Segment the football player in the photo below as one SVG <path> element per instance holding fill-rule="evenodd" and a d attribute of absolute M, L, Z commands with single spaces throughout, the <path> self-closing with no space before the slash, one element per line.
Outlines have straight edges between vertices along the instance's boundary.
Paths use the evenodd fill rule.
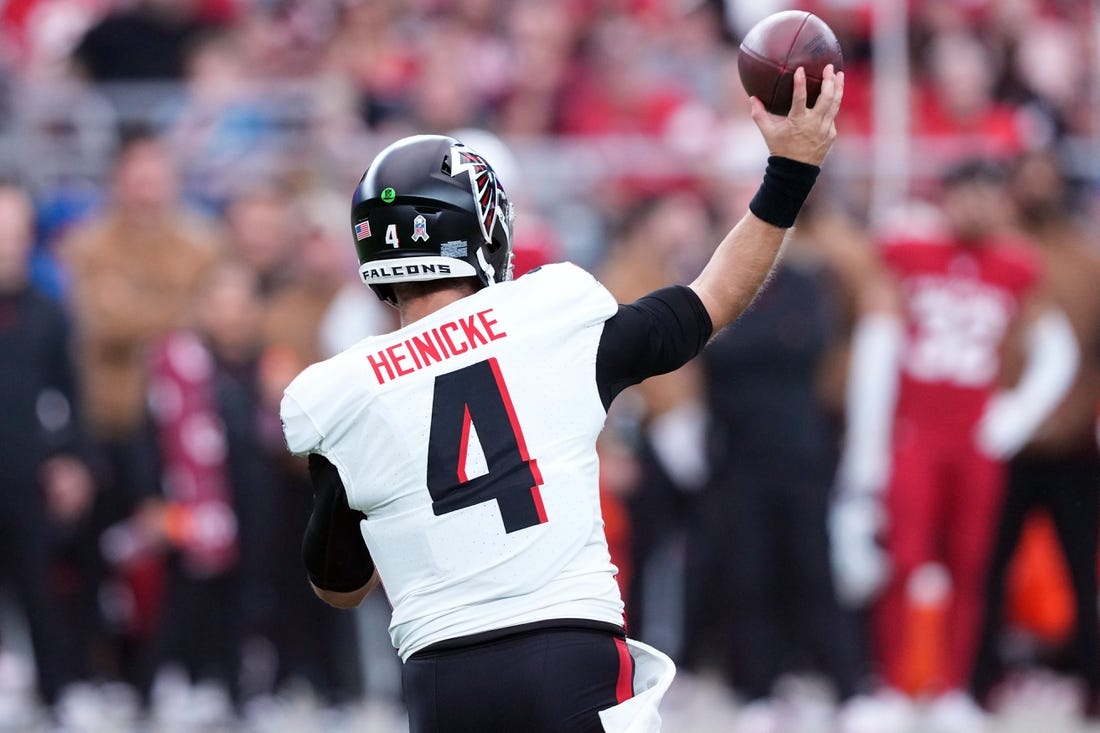
<path fill-rule="evenodd" d="M 1010 465 L 1006 494 L 990 564 L 985 603 L 982 636 L 971 685 L 977 699 L 986 701 L 1006 669 L 1000 654 L 1009 566 L 1023 537 L 1027 537 L 1026 523 L 1037 509 L 1046 509 L 1055 529 L 1073 591 L 1073 633 L 1068 642 L 1084 687 L 1087 714 L 1100 718 L 1100 622 L 1098 617 L 1096 559 L 1100 514 L 1081 507 L 1096 507 L 1100 498 L 1100 458 L 1096 438 L 1096 407 L 1100 399 L 1100 295 L 1095 284 L 1100 281 L 1100 255 L 1095 250 L 1089 229 L 1080 221 L 1072 202 L 1071 188 L 1058 157 L 1051 151 L 1035 151 L 1021 157 L 1014 165 L 1009 182 L 1024 232 L 1033 238 L 1051 293 L 1068 318 L 1081 348 L 1081 360 L 1069 389 Z"/>
<path fill-rule="evenodd" d="M 804 71 L 796 72 L 795 104 L 787 117 L 769 115 L 755 98 L 751 113 L 771 151 L 766 174 L 749 208 L 692 285 L 663 288 L 622 307 L 590 274 L 570 264 L 549 265 L 510 281 L 512 206 L 487 160 L 455 139 L 438 136 L 406 137 L 383 150 L 369 166 L 353 197 L 351 224 L 365 283 L 400 313 L 401 329 L 373 338 L 306 370 L 286 389 L 281 408 L 288 448 L 308 457 L 316 501 L 302 547 L 310 581 L 322 600 L 350 608 L 381 583 L 393 607 L 391 638 L 403 661 L 403 682 L 412 731 L 582 731 L 659 729 L 657 705 L 675 670 L 668 657 L 624 636 L 623 607 L 599 514 L 596 442 L 611 400 L 628 385 L 681 366 L 748 306 L 775 263 L 780 245 L 812 186 L 836 133 L 834 123 L 842 95 L 843 76 L 828 67 L 816 106 L 807 109 Z"/>
<path fill-rule="evenodd" d="M 931 692 L 938 697 L 932 712 L 946 719 L 978 721 L 979 711 L 965 693 L 975 656 L 981 622 L 983 585 L 1004 488 L 1005 462 L 1023 446 L 1068 389 L 1077 365 L 1078 349 L 1071 325 L 1049 297 L 1032 247 L 1011 230 L 1012 211 L 998 166 L 981 159 L 955 167 L 943 180 L 942 222 L 919 237 L 913 226 L 882 243 L 880 272 L 866 283 L 865 314 L 854 335 L 849 390 L 848 433 L 838 481 L 842 491 L 833 517 L 840 552 L 855 560 L 860 537 L 869 542 L 867 558 L 841 563 L 841 588 L 863 588 L 848 594 L 854 601 L 883 585 L 874 620 L 877 651 L 887 685 L 910 692 Z M 926 642 L 918 631 L 916 609 L 927 603 L 925 596 L 946 595 L 943 638 Z M 1012 388 L 1003 387 L 1002 353 L 1019 339 L 1027 349 L 1027 366 Z M 880 522 L 859 515 L 876 513 L 885 510 L 885 546 L 890 573 L 873 563 L 870 539 Z M 942 663 L 935 671 L 915 673 L 924 646 Z M 949 578 L 949 595 L 935 589 L 946 584 L 932 579 Z"/>

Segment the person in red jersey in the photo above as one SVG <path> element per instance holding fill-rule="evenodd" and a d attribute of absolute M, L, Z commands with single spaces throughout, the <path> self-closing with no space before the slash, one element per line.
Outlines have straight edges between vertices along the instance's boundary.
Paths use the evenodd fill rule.
<path fill-rule="evenodd" d="M 1040 265 L 1028 241 L 1012 233 L 1012 211 L 998 167 L 978 160 L 953 169 L 943 180 L 942 226 L 917 236 L 912 228 L 883 242 L 880 267 L 863 294 L 865 314 L 855 333 L 849 387 L 849 421 L 845 452 L 838 474 L 840 493 L 833 515 L 841 589 L 852 599 L 865 599 L 882 585 L 874 618 L 875 650 L 885 682 L 893 688 L 941 695 L 937 709 L 953 719 L 981 714 L 964 693 L 973 663 L 981 620 L 983 585 L 1004 483 L 1004 461 L 1021 448 L 1069 386 L 1079 355 L 1072 329 L 1040 285 Z M 945 569 L 950 582 L 944 602 L 942 632 L 930 640 L 914 632 L 914 608 L 930 580 L 943 575 L 936 567 Z M 1026 367 L 1012 386 L 1002 385 L 1001 354 L 1016 345 L 1026 350 Z M 916 679 L 911 662 L 927 653 L 933 664 Z M 876 555 L 873 539 L 877 531 L 885 541 L 885 558 Z"/>

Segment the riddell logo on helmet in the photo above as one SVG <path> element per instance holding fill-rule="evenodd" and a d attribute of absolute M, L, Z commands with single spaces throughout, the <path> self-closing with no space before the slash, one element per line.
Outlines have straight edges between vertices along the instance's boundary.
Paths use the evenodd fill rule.
<path fill-rule="evenodd" d="M 379 279 L 429 274 L 449 275 L 452 271 L 450 266 L 446 264 L 410 264 L 408 265 L 398 265 L 389 267 L 381 266 L 362 270 L 361 274 L 364 279 Z"/>

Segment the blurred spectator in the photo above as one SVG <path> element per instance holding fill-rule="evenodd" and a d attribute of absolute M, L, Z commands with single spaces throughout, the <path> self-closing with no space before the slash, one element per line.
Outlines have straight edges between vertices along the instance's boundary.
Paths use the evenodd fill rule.
<path fill-rule="evenodd" d="M 708 470 L 704 445 L 705 419 L 701 375 L 697 364 L 691 363 L 674 372 L 655 377 L 626 391 L 615 418 L 634 449 L 638 466 L 636 484 L 624 493 L 630 522 L 630 565 L 632 581 L 624 594 L 630 624 L 642 638 L 656 641 L 662 633 L 670 636 L 665 646 L 673 650 L 700 637 L 699 629 L 691 628 L 687 639 L 682 638 L 684 620 L 665 597 L 668 593 L 658 567 L 678 542 L 691 507 L 691 496 L 705 481 Z M 630 302 L 644 294 L 670 284 L 684 284 L 706 259 L 713 242 L 714 223 L 702 198 L 680 193 L 650 200 L 623 218 L 622 226 L 601 269 L 600 279 L 619 302 Z M 681 587 L 671 591 L 681 597 L 686 589 Z M 703 577 L 689 575 L 688 584 Z M 651 583 L 656 567 L 659 580 Z M 689 616 L 688 624 L 699 619 Z M 614 486 L 615 476 L 607 477 Z"/>
<path fill-rule="evenodd" d="M 1031 124 L 1029 144 L 1033 147 L 1052 143 L 1073 129 L 1088 129 L 1087 123 L 1082 127 L 1083 115 L 1087 115 L 1080 92 L 1088 86 L 1088 66 L 1079 62 L 1087 54 L 1091 42 L 1084 27 L 1091 26 L 1093 20 L 1070 4 L 1063 4 L 1063 15 L 1043 8 L 1041 2 L 994 3 L 988 43 L 994 44 L 1006 58 L 999 83 L 999 94 L 1008 101 L 1021 105 L 1028 111 Z"/>
<path fill-rule="evenodd" d="M 730 81 L 728 75 L 735 52 L 735 48 L 722 21 L 720 4 L 700 1 L 689 3 L 664 3 L 664 18 L 657 12 L 651 23 L 652 32 L 661 34 L 661 49 L 650 62 L 653 67 L 684 84 L 692 98 L 710 108 L 720 108 L 726 96 L 725 90 Z"/>
<path fill-rule="evenodd" d="M 55 563 L 59 543 L 75 524 L 86 521 L 96 490 L 85 464 L 85 448 L 80 431 L 79 410 L 67 319 L 60 307 L 34 290 L 29 281 L 34 214 L 30 197 L 20 186 L 0 182 L 0 402 L 4 407 L 0 428 L 0 475 L 4 476 L 0 498 L 0 582 L 12 592 L 28 625 L 33 646 L 39 693 L 45 702 L 53 704 L 64 686 L 84 675 L 82 650 L 62 613 Z"/>
<path fill-rule="evenodd" d="M 88 429 L 103 469 L 103 489 L 95 522 L 102 527 L 127 515 L 137 499 L 155 487 L 156 473 L 141 445 L 146 417 L 148 349 L 165 334 L 187 323 L 196 287 L 217 254 L 216 230 L 184 211 L 178 202 L 175 170 L 160 142 L 145 136 L 130 140 L 119 152 L 112 175 L 110 200 L 98 215 L 73 227 L 59 254 L 71 279 L 71 302 L 77 329 L 77 351 Z M 107 647 L 98 656 L 96 674 L 125 674 L 128 661 Z M 116 631 L 132 634 L 132 603 L 119 607 L 113 603 L 104 609 Z"/>
<path fill-rule="evenodd" d="M 372 127 L 378 127 L 396 118 L 400 120 L 405 111 L 405 96 L 417 69 L 417 59 L 405 37 L 403 24 L 398 22 L 399 4 L 393 0 L 381 0 L 366 2 L 347 2 L 342 5 L 340 21 L 333 37 L 327 48 L 326 69 L 347 79 L 358 92 L 360 113 L 365 123 Z"/>
<path fill-rule="evenodd" d="M 980 726 L 980 713 L 964 692 L 972 670 L 980 632 L 982 588 L 995 533 L 995 516 L 1003 496 L 1004 462 L 1020 448 L 1069 386 L 1078 350 L 1067 321 L 1040 286 L 1040 265 L 1031 250 L 1012 235 L 1013 212 L 999 169 L 977 160 L 954 169 L 945 180 L 942 207 L 946 228 L 935 238 L 919 240 L 911 232 L 882 246 L 883 278 L 870 284 L 866 303 L 870 311 L 856 331 L 851 371 L 847 446 L 838 481 L 841 489 L 834 528 L 850 544 L 856 531 L 870 539 L 877 493 L 883 489 L 887 549 L 891 572 L 875 616 L 876 649 L 885 683 L 900 691 L 938 695 L 934 711 L 935 724 Z M 1027 370 L 1015 388 L 998 388 L 1001 350 L 1016 331 L 1028 334 Z M 917 622 L 919 609 L 941 603 L 945 617 L 937 633 Z M 859 571 L 858 557 L 849 556 L 840 570 Z"/>
<path fill-rule="evenodd" d="M 261 181 L 257 183 L 241 183 L 230 197 L 225 208 L 228 251 L 248 266 L 259 279 L 261 293 L 265 299 L 269 298 L 292 280 L 292 252 L 298 228 L 291 215 L 290 193 L 278 184 Z"/>
<path fill-rule="evenodd" d="M 546 3 L 535 0 L 519 0 L 508 7 L 508 37 L 512 40 L 508 63 L 509 83 L 498 106 L 498 127 L 501 132 L 511 135 L 530 135 L 545 134 L 556 128 L 564 98 L 564 90 L 571 75 L 575 72 L 574 50 L 577 43 L 578 27 L 572 22 L 566 3 Z"/>
<path fill-rule="evenodd" d="M 923 66 L 928 69 L 928 79 L 918 80 L 914 110 L 913 134 L 934 138 L 938 155 L 944 155 L 947 161 L 959 161 L 978 154 L 1005 158 L 1021 150 L 1024 137 L 1019 112 L 995 99 L 996 63 L 989 51 L 976 37 L 964 32 L 943 33 L 931 39 Z"/>
<path fill-rule="evenodd" d="M 486 97 L 478 87 L 477 80 L 481 75 L 502 75 L 502 68 L 477 69 L 476 62 L 490 60 L 481 57 L 479 44 L 485 40 L 454 18 L 442 18 L 424 24 L 417 39 L 420 46 L 417 75 L 408 91 L 408 122 L 415 131 L 427 133 L 443 133 L 450 129 L 483 124 L 488 110 Z M 503 67 L 503 53 L 495 61 L 498 67 Z"/>
<path fill-rule="evenodd" d="M 868 269 L 873 267 L 872 241 L 868 229 L 834 200 L 822 196 L 818 198 L 812 197 L 800 218 L 798 229 L 799 241 L 812 242 L 814 251 L 823 259 L 823 266 L 835 286 L 831 288 L 834 331 L 818 372 L 819 395 L 832 423 L 838 427 L 843 426 L 847 377 L 852 335 L 858 313 L 860 291 L 866 281 Z"/>
<path fill-rule="evenodd" d="M 129 140 L 117 156 L 112 176 L 110 201 L 99 215 L 74 228 L 61 254 L 69 268 L 73 286 L 73 307 L 79 331 L 80 362 L 86 387 L 87 415 L 93 437 L 106 443 L 122 443 L 138 431 L 144 412 L 146 346 L 186 321 L 197 285 L 217 254 L 217 231 L 181 208 L 178 197 L 176 172 L 160 141 L 144 136 Z"/>
<path fill-rule="evenodd" d="M 336 354 L 362 339 L 392 329 L 393 312 L 358 279 L 356 263 L 344 198 L 328 190 L 318 190 L 300 196 L 291 207 L 296 229 L 302 238 L 293 247 L 293 281 L 272 295 L 264 316 L 264 331 L 267 348 L 283 351 L 285 356 L 298 362 L 298 370 Z"/>
<path fill-rule="evenodd" d="M 710 479 L 700 495 L 689 531 L 688 564 L 699 597 L 707 599 L 689 625 L 700 655 L 717 655 L 728 680 L 751 703 L 745 719 L 781 727 L 779 708 L 770 701 L 781 674 L 813 667 L 822 670 L 842 702 L 855 695 L 860 674 L 855 633 L 836 601 L 829 562 L 827 519 L 837 439 L 818 390 L 825 352 L 837 336 L 839 327 L 836 288 L 814 241 L 806 240 L 799 226 L 787 243 L 783 262 L 751 308 L 733 327 L 717 335 L 702 356 L 709 415 Z"/>
<path fill-rule="evenodd" d="M 220 691 L 222 704 L 206 711 L 215 721 L 229 715 L 228 697 L 243 701 L 275 692 L 278 686 L 303 677 L 325 699 L 343 701 L 362 693 L 357 652 L 353 622 L 301 592 L 297 538 L 308 515 L 308 492 L 298 493 L 300 480 L 286 470 L 278 419 L 264 393 L 261 368 L 263 303 L 256 275 L 240 263 L 226 262 L 216 267 L 206 279 L 197 304 L 197 330 L 175 332 L 162 343 L 155 357 L 151 399 L 165 492 L 150 495 L 137 516 L 135 530 L 147 532 L 150 539 L 170 547 L 168 583 L 156 634 L 148 652 L 145 685 L 172 663 L 182 664 L 196 690 Z M 306 644 L 301 629 L 314 629 Z M 340 647 L 326 640 L 339 633 Z"/>
<path fill-rule="evenodd" d="M 585 59 L 585 73 L 576 75 L 572 80 L 565 97 L 559 131 L 568 135 L 645 135 L 659 137 L 667 132 L 671 117 L 686 99 L 680 84 L 671 78 L 648 70 L 645 63 L 643 29 L 626 13 L 605 21 L 594 28 Z"/>
<path fill-rule="evenodd" d="M 199 14 L 199 0 L 140 0 L 136 5 L 110 13 L 89 29 L 74 52 L 74 61 L 90 79 L 99 82 L 130 80 L 157 81 L 176 80 L 182 77 L 187 46 L 204 29 Z"/>
<path fill-rule="evenodd" d="M 582 62 L 564 89 L 556 133 L 591 144 L 595 143 L 610 163 L 627 163 L 608 175 L 597 192 L 600 208 L 615 218 L 623 215 L 642 200 L 661 195 L 669 190 L 690 190 L 697 182 L 697 171 L 685 166 L 678 144 L 698 154 L 697 136 L 706 130 L 704 125 L 693 119 L 693 104 L 683 82 L 669 74 L 659 64 L 649 65 L 646 50 L 646 30 L 640 21 L 628 12 L 613 14 L 594 27 L 585 41 Z"/>
<path fill-rule="evenodd" d="M 363 338 L 390 329 L 393 312 L 359 281 L 345 199 L 325 189 L 300 194 L 282 213 L 292 237 L 285 262 L 290 279 L 267 295 L 262 327 L 265 350 L 260 366 L 261 390 L 267 409 L 276 411 L 285 386 L 303 367 L 338 353 Z M 355 617 L 322 604 L 301 580 L 300 537 L 312 507 L 312 493 L 304 462 L 287 457 L 279 434 L 270 459 L 275 476 L 271 488 L 278 496 L 269 499 L 280 518 L 279 543 L 269 550 L 268 562 L 277 568 L 279 605 L 276 640 L 280 683 L 305 681 L 326 701 L 344 703 L 363 691 L 358 647 L 346 641 L 357 637 Z M 301 629 L 313 630 L 305 636 Z"/>
<path fill-rule="evenodd" d="M 162 489 L 150 487 L 137 517 L 156 539 L 157 535 L 177 549 L 169 558 L 167 588 L 149 654 L 145 685 L 150 683 L 154 673 L 170 662 L 181 663 L 194 683 L 213 683 L 223 692 L 226 707 L 216 713 L 226 715 L 229 691 L 235 687 L 243 626 L 241 580 L 237 573 L 242 551 L 239 538 L 242 514 L 254 508 L 262 511 L 269 502 L 254 493 L 272 484 L 264 457 L 254 447 L 258 430 L 250 371 L 259 351 L 258 330 L 261 309 L 255 277 L 244 267 L 224 265 L 216 267 L 205 277 L 196 301 L 196 330 L 173 331 L 153 351 L 149 399 Z M 260 591 L 254 600 L 263 602 L 262 576 L 249 578 L 249 590 Z M 234 443 L 228 442 L 230 423 L 237 427 Z M 262 532 L 273 523 L 269 520 L 256 527 Z M 258 549 L 269 551 L 270 541 Z"/>
<path fill-rule="evenodd" d="M 279 84 L 313 79 L 321 67 L 325 48 L 336 28 L 336 12 L 340 3 L 305 0 L 282 0 L 278 2 L 250 3 L 234 25 L 246 58 L 250 75 L 263 82 Z"/>
<path fill-rule="evenodd" d="M 258 174 L 267 158 L 263 146 L 269 139 L 273 126 L 270 112 L 254 79 L 250 77 L 246 58 L 238 37 L 230 32 L 206 35 L 195 43 L 187 52 L 185 97 L 165 110 L 165 141 L 171 147 L 180 163 L 185 192 L 191 200 L 202 203 L 212 210 L 219 210 L 236 182 L 250 173 Z"/>
<path fill-rule="evenodd" d="M 973 679 L 974 695 L 984 701 L 1001 675 L 1000 642 L 1005 611 L 1006 579 L 1009 562 L 1024 535 L 1025 521 L 1038 509 L 1045 509 L 1056 529 L 1073 589 L 1073 633 L 1066 654 L 1084 682 L 1086 711 L 1094 718 L 1100 711 L 1100 621 L 1097 610 L 1097 558 L 1100 517 L 1100 457 L 1097 450 L 1095 406 L 1100 402 L 1100 291 L 1100 258 L 1070 201 L 1070 191 L 1056 156 L 1047 151 L 1024 156 L 1016 165 L 1011 182 L 1022 225 L 1039 246 L 1039 254 L 1052 294 L 1069 318 L 1084 357 L 1068 392 L 1010 467 L 1010 476 L 991 564 L 983 634 Z"/>
<path fill-rule="evenodd" d="M 37 0 L 22 0 L 14 2 L 6 2 L 0 10 L 0 65 L 8 64 L 12 69 L 40 82 L 59 79 L 69 66 L 69 57 L 73 48 L 101 12 L 103 0 L 56 0 L 52 2 Z"/>

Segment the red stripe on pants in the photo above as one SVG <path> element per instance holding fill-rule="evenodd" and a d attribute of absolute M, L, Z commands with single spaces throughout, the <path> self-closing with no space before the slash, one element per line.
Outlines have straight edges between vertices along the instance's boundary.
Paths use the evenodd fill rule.
<path fill-rule="evenodd" d="M 633 682 L 634 663 L 624 639 L 616 638 L 615 642 L 619 657 L 619 671 L 616 689 L 616 698 L 618 703 L 624 702 L 634 696 Z"/>

